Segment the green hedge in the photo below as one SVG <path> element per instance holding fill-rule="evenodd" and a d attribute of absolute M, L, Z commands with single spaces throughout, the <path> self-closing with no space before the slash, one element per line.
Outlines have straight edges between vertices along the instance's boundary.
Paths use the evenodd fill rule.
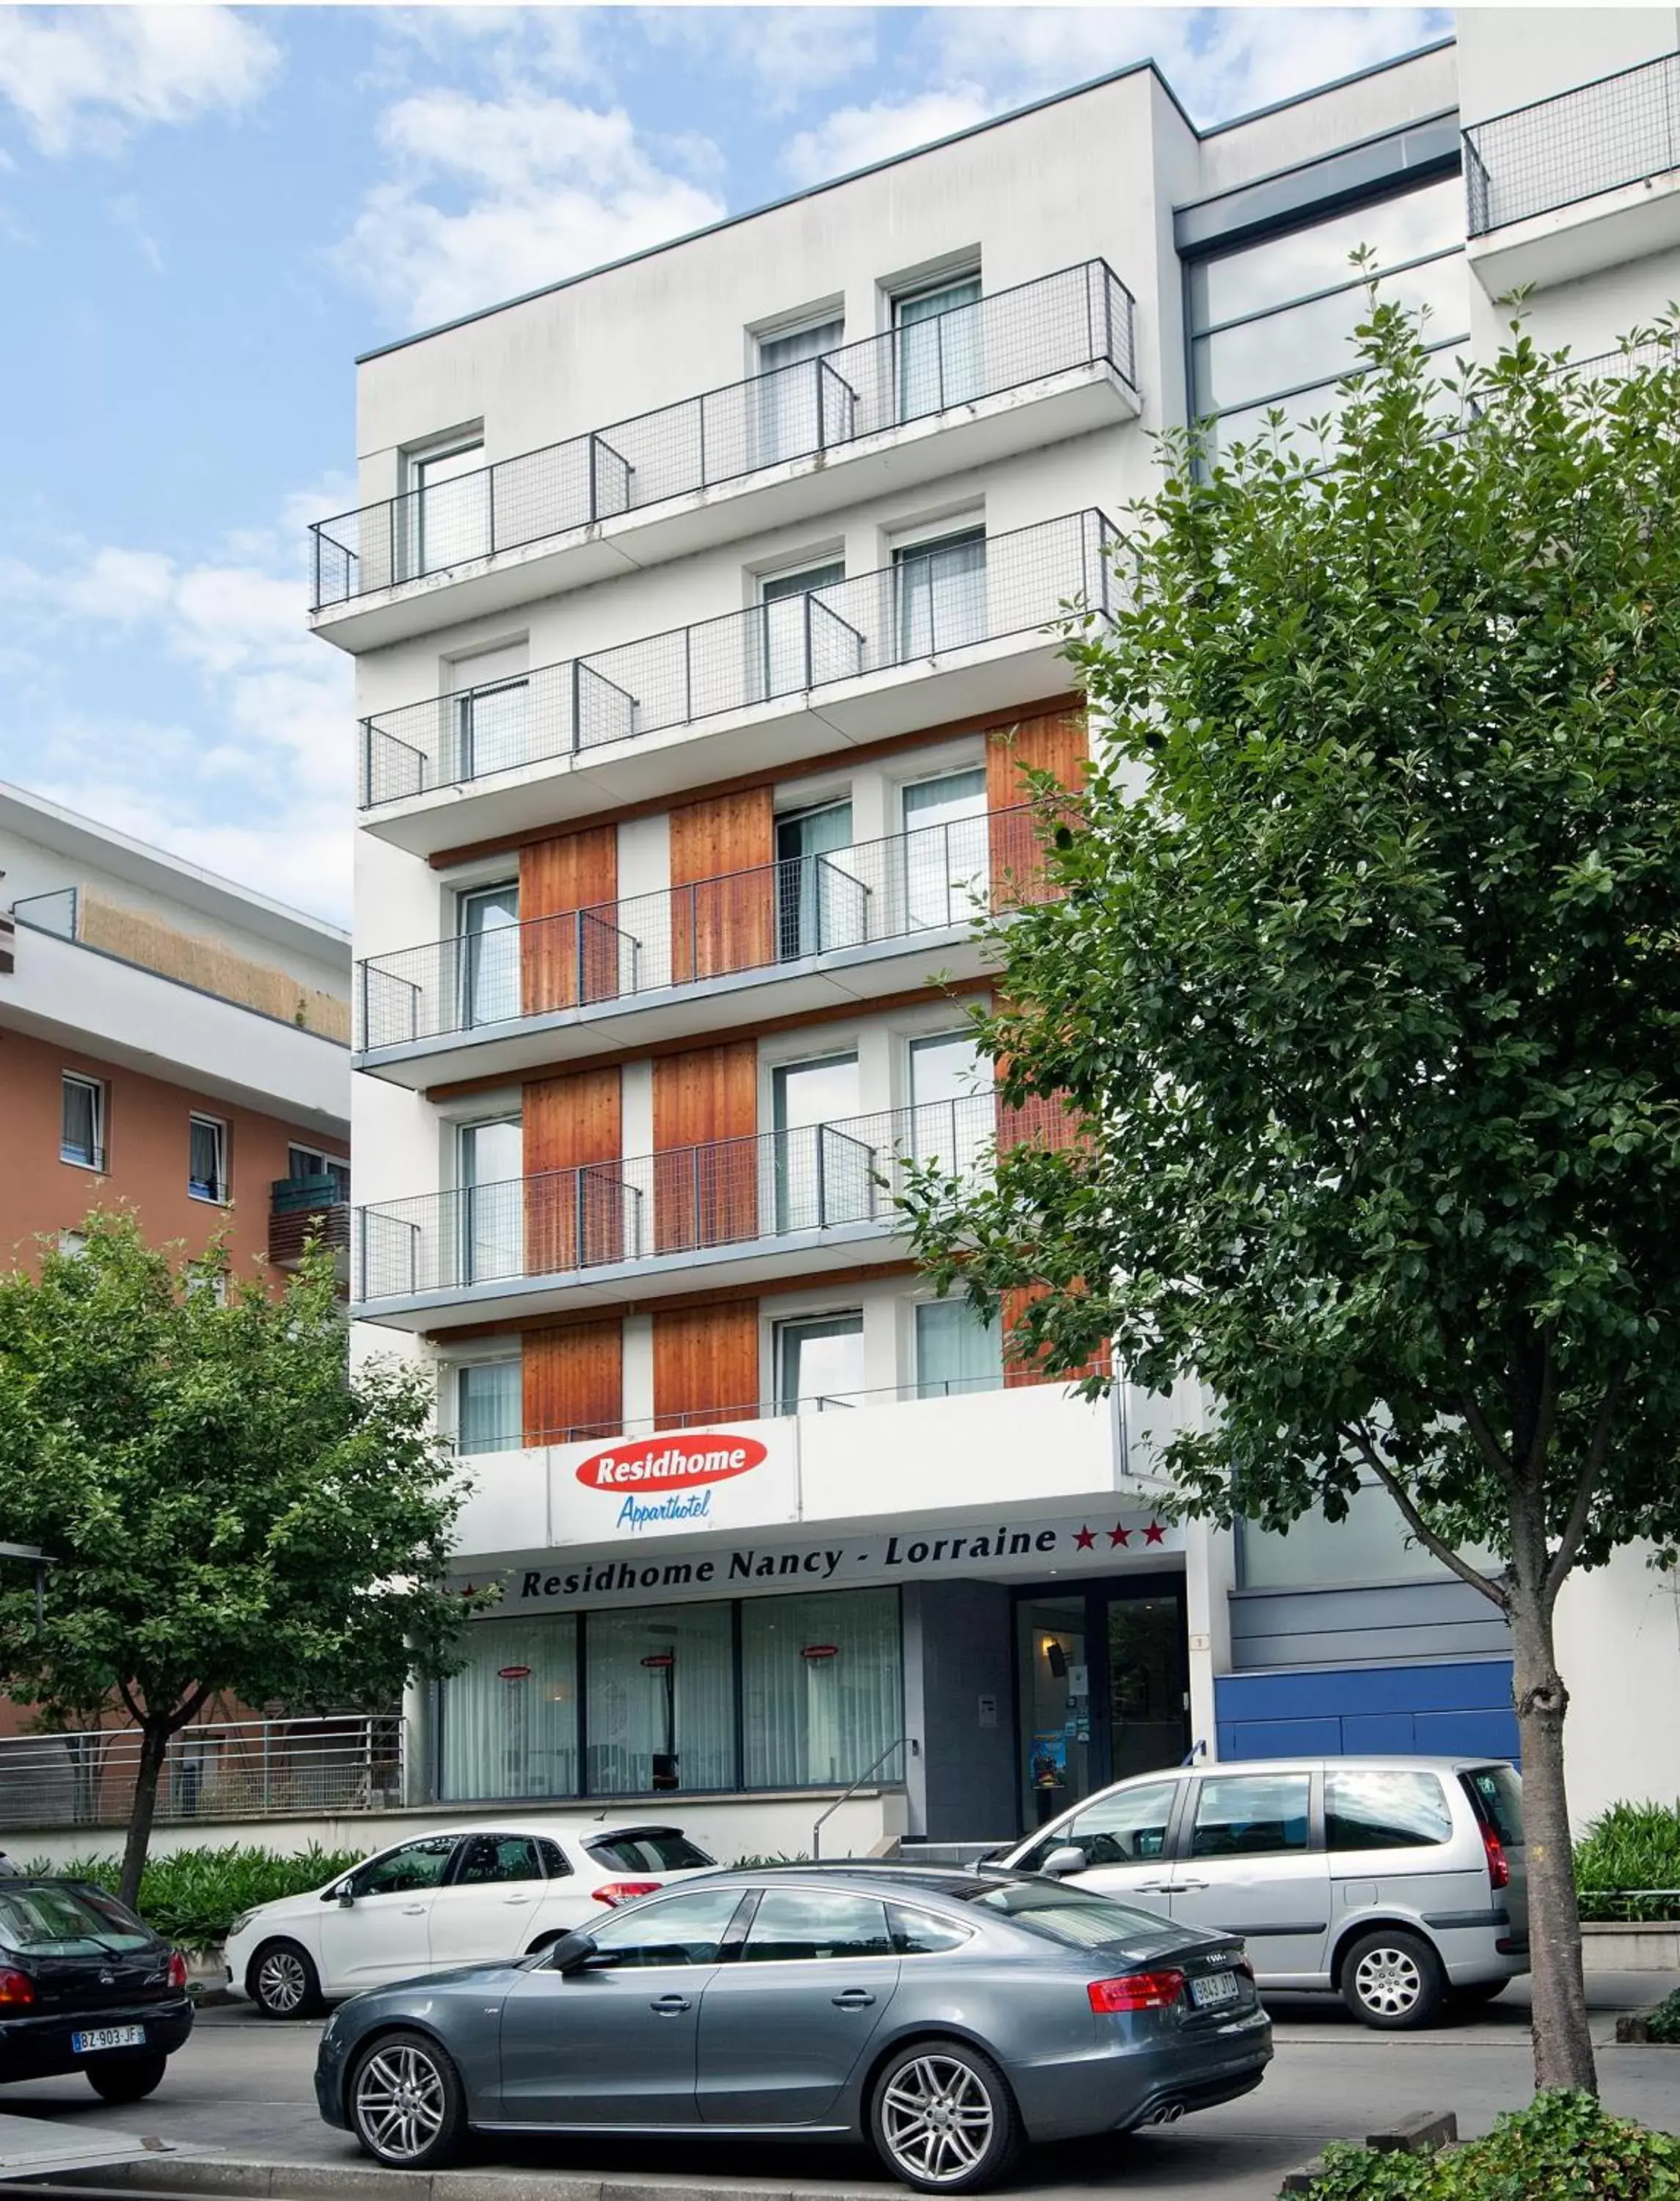
<path fill-rule="evenodd" d="M 231 1846 L 179 1850 L 150 1858 L 143 1875 L 138 1906 L 141 1914 L 163 1937 L 185 1948 L 203 1948 L 224 1939 L 235 1916 L 256 1905 L 318 1887 L 360 1861 L 364 1851 L 330 1852 L 315 1846 L 300 1852 L 283 1854 L 256 1846 Z M 58 1864 L 36 1861 L 27 1869 L 87 1880 L 115 1891 L 121 1863 L 116 1856 L 91 1855 Z"/>
<path fill-rule="evenodd" d="M 1524 2109 L 1502 2116 L 1487 2137 L 1429 2156 L 1375 2153 L 1348 2144 L 1332 2143 L 1324 2151 L 1325 2172 L 1313 2187 L 1313 2201 L 1602 2201 L 1602 2197 L 1621 2197 L 1623 2201 L 1680 2201 L 1680 2139 L 1610 2116 L 1586 2091 L 1542 2092 Z"/>
<path fill-rule="evenodd" d="M 1589 1823 L 1575 1849 L 1575 1870 L 1584 1920 L 1646 1920 L 1672 1916 L 1680 1907 L 1676 1902 L 1627 1897 L 1624 1890 L 1680 1890 L 1680 1806 L 1620 1801 Z"/>

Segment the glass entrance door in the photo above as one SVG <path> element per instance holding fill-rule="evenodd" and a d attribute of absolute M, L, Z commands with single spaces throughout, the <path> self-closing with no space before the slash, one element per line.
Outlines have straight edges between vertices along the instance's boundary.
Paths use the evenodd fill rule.
<path fill-rule="evenodd" d="M 1182 1576 L 1161 1575 L 1099 1582 L 1081 1591 L 1020 1592 L 1015 1604 L 1022 1825 L 1029 1830 L 1115 1780 L 1181 1764 L 1190 1748 L 1187 1645 Z"/>

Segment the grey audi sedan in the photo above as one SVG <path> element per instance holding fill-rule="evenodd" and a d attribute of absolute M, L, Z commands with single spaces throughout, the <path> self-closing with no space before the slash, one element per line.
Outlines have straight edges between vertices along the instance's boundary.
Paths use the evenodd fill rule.
<path fill-rule="evenodd" d="M 1000 2182 L 1028 2143 L 1126 2130 L 1236 2098 L 1259 2084 L 1272 2054 L 1271 2029 L 1238 1938 L 1190 1928 L 1037 1874 L 859 1865 L 721 1872 L 637 1902 L 521 1961 L 475 1966 L 372 1991 L 339 2008 L 323 2032 L 314 2081 L 321 2114 L 383 2164 L 425 2170 L 449 2161 L 470 2131 L 866 2139 L 899 2180 L 919 2190 L 960 2194 Z"/>

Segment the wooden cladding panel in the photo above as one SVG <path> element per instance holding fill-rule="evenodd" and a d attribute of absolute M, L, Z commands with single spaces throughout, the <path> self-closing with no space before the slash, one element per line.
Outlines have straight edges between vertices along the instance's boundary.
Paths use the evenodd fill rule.
<path fill-rule="evenodd" d="M 774 827 L 772 789 L 767 785 L 673 808 L 669 819 L 673 977 L 678 983 L 763 966 L 774 959 Z"/>
<path fill-rule="evenodd" d="M 615 904 L 617 895 L 617 829 L 604 825 L 527 844 L 520 851 L 520 899 L 522 1007 L 529 1016 L 576 1005 L 579 999 L 608 999 L 618 992 L 618 934 L 609 922 L 579 918 L 579 913 Z"/>
<path fill-rule="evenodd" d="M 757 1143 L 757 1045 L 746 1040 L 657 1059 L 654 1065 L 654 1230 L 656 1250 L 666 1253 L 742 1241 L 757 1235 L 760 1151 Z"/>
<path fill-rule="evenodd" d="M 1006 1388 L 1053 1382 L 1067 1387 L 1086 1373 L 1108 1373 L 1111 1359 L 1106 1349 L 1073 1373 L 1048 1375 L 1037 1361 L 1019 1362 L 1010 1358 L 1010 1341 L 1028 1306 L 1043 1296 L 1048 1288 L 1039 1284 L 1003 1294 L 1002 1315 L 1005 1347 L 1004 1379 Z"/>
<path fill-rule="evenodd" d="M 527 1084 L 524 1089 L 523 1145 L 525 1168 L 525 1265 L 527 1274 L 543 1275 L 621 1259 L 625 1251 L 626 1200 L 622 1175 L 621 1072 L 613 1068 L 583 1070 Z"/>
<path fill-rule="evenodd" d="M 617 1317 L 529 1335 L 522 1341 L 523 1414 L 527 1443 L 562 1441 L 569 1432 L 580 1437 L 615 1435 L 621 1427 L 623 1409 L 622 1321 Z"/>
<path fill-rule="evenodd" d="M 759 1309 L 756 1300 L 725 1302 L 680 1311 L 655 1312 L 653 1321 L 655 1411 L 660 1428 L 679 1426 L 714 1415 L 739 1412 L 755 1405 L 760 1391 Z"/>
<path fill-rule="evenodd" d="M 1049 771 L 1061 785 L 1073 790 L 1082 784 L 1082 766 L 1089 754 L 1087 720 L 1084 709 L 1061 711 L 991 731 L 987 738 L 986 762 L 991 889 L 996 901 L 1019 901 L 1035 897 L 1033 882 L 1041 867 L 1038 822 L 1021 807 L 1027 795 L 1023 774 L 1027 769 Z"/>

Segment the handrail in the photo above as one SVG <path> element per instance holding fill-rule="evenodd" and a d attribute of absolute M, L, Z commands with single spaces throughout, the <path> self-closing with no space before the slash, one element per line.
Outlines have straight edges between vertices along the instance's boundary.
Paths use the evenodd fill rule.
<path fill-rule="evenodd" d="M 823 1826 L 855 1793 L 880 1769 L 896 1750 L 907 1749 L 911 1758 L 920 1756 L 919 1742 L 914 1738 L 906 1735 L 896 1739 L 827 1806 L 813 1825 L 812 1861 L 820 1861 L 820 1837 Z"/>
<path fill-rule="evenodd" d="M 1542 214 L 1550 213 L 1680 168 L 1680 55 L 1671 51 L 1470 125 L 1465 131 L 1468 235 L 1474 238 Z"/>

